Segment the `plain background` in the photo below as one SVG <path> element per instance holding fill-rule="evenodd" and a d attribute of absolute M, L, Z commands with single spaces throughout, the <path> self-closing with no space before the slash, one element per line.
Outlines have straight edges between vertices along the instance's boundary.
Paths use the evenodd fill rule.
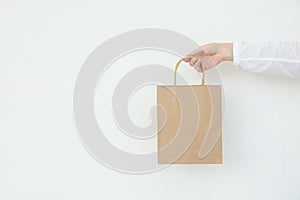
<path fill-rule="evenodd" d="M 295 200 L 300 198 L 299 186 L 300 182 L 300 125 L 299 121 L 300 105 L 300 80 L 257 75 L 242 71 L 228 62 L 218 66 L 223 79 L 226 96 L 226 116 L 223 136 L 224 152 L 224 164 L 220 166 L 173 166 L 157 173 L 144 175 L 130 175 L 117 172 L 102 166 L 85 151 L 74 128 L 72 108 L 72 97 L 74 84 L 81 65 L 90 53 L 100 44 L 114 35 L 134 29 L 148 27 L 168 29 L 184 34 L 199 43 L 219 41 L 269 41 L 300 40 L 300 2 L 296 0 L 270 0 L 190 1 L 153 0 L 149 1 L 131 0 L 124 1 L 60 0 L 43 1 L 39 0 L 0 0 L 0 199 L 6 200 L 21 199 L 143 199 L 204 199 L 208 200 L 225 199 L 284 199 Z M 149 123 L 147 110 L 154 101 L 150 90 L 144 89 L 144 95 L 136 94 L 134 106 L 129 107 L 133 120 L 142 126 Z M 115 136 L 110 139 L 121 148 L 129 147 L 124 139 Z M 196 71 L 187 74 L 190 81 L 198 82 Z M 143 56 L 133 55 L 126 62 L 142 60 Z M 137 151 L 139 146 L 132 145 L 127 151 Z M 115 126 L 108 118 L 108 129 Z M 149 151 L 154 147 L 150 145 L 142 150 Z M 166 56 L 163 64 L 170 64 Z M 110 76 L 116 78 L 108 80 L 117 81 L 119 76 Z"/>

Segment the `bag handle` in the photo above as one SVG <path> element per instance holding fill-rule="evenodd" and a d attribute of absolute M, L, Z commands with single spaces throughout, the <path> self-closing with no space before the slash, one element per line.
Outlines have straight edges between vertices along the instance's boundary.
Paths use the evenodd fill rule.
<path fill-rule="evenodd" d="M 184 61 L 184 58 L 183 58 L 179 60 L 176 64 L 174 72 L 174 84 L 176 87 L 176 74 L 178 69 L 181 62 Z M 203 66 L 202 65 L 201 63 L 202 73 L 202 86 L 206 85 L 205 84 L 205 70 Z"/>

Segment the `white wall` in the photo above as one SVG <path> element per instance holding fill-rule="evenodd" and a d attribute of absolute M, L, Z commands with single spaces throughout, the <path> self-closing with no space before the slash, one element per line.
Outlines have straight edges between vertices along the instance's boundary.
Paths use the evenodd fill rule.
<path fill-rule="evenodd" d="M 228 1 L 190 1 L 154 0 L 150 1 L 130 0 L 126 1 L 58 0 L 47 1 L 35 0 L 0 0 L 0 166 L 0 199 L 100 199 L 172 199 L 299 199 L 300 169 L 300 125 L 299 121 L 300 105 L 300 80 L 280 78 L 251 74 L 240 70 L 227 63 L 218 66 L 223 78 L 226 95 L 226 116 L 223 136 L 224 152 L 224 164 L 220 166 L 174 166 L 153 174 L 141 175 L 131 175 L 115 172 L 101 165 L 90 156 L 82 146 L 74 128 L 72 109 L 72 96 L 75 80 L 81 65 L 94 48 L 114 35 L 137 28 L 151 27 L 169 29 L 184 34 L 200 43 L 215 41 L 265 41 L 300 40 L 300 2 L 296 0 L 280 1 L 276 0 Z M 133 114 L 137 124 L 148 124 L 147 120 L 141 120 Z M 148 114 L 139 103 L 141 112 L 133 112 L 140 116 Z M 116 137 L 112 139 L 122 147 L 122 142 Z M 196 82 L 198 77 L 191 75 L 190 80 Z"/>

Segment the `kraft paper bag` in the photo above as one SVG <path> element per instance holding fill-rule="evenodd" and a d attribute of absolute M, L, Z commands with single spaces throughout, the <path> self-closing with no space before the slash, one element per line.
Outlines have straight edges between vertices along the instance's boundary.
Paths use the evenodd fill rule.
<path fill-rule="evenodd" d="M 205 73 L 203 68 L 202 79 L 202 85 L 176 85 L 176 73 L 179 66 L 183 59 L 182 59 L 177 62 L 174 73 L 174 85 L 164 86 L 157 86 L 157 101 L 158 107 L 157 111 L 158 143 L 158 164 L 222 164 L 222 103 L 221 86 L 217 85 L 205 85 Z"/>

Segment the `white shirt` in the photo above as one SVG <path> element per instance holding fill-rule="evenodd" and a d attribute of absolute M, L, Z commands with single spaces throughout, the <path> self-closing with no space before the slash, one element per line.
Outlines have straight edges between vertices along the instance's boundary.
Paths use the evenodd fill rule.
<path fill-rule="evenodd" d="M 244 42 L 240 43 L 233 43 L 233 53 L 234 65 L 235 65 L 244 70 L 260 73 L 261 72 L 265 72 L 271 74 L 292 77 L 300 77 L 300 42 L 283 42 L 261 43 L 249 43 Z"/>

